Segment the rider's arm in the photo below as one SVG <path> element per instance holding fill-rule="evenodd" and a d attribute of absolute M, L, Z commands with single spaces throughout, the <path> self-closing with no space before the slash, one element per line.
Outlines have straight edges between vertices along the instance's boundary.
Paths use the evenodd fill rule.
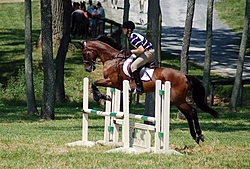
<path fill-rule="evenodd" d="M 139 54 L 144 53 L 145 50 L 143 46 L 141 44 L 138 48 L 134 49 L 133 49 L 130 51 L 134 54 Z"/>

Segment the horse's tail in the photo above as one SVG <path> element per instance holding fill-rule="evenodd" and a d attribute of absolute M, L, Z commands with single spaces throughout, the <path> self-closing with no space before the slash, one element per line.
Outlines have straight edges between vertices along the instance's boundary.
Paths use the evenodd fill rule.
<path fill-rule="evenodd" d="M 210 113 L 212 116 L 217 117 L 219 116 L 219 113 L 213 109 L 208 106 L 205 101 L 205 90 L 203 86 L 199 80 L 193 76 L 187 75 L 186 76 L 186 77 L 188 80 L 190 87 L 192 91 L 192 96 L 194 101 L 199 108 L 203 111 Z"/>

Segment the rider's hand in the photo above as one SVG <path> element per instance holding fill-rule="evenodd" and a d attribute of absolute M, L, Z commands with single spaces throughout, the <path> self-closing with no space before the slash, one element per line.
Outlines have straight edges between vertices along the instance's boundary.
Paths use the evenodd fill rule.
<path fill-rule="evenodd" d="M 127 56 L 130 55 L 128 56 L 132 55 L 132 54 L 131 50 L 127 49 L 123 49 L 122 51 L 121 49 L 121 53 L 122 53 L 126 56 Z"/>

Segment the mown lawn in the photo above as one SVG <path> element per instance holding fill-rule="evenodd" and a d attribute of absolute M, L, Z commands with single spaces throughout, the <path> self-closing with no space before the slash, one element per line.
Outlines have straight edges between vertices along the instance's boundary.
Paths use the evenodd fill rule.
<path fill-rule="evenodd" d="M 250 121 L 249 108 L 240 109 L 238 113 L 228 112 L 226 108 L 222 107 L 215 107 L 221 114 L 218 119 L 214 119 L 210 115 L 200 112 L 199 115 L 201 127 L 205 136 L 205 142 L 198 145 L 194 142 L 189 134 L 188 126 L 186 121 L 180 121 L 176 119 L 177 110 L 173 107 L 171 108 L 170 141 L 170 148 L 181 152 L 184 156 L 169 155 L 171 156 L 146 154 L 136 155 L 104 153 L 115 147 L 103 146 L 98 145 L 92 148 L 80 147 L 68 147 L 64 144 L 71 142 L 76 141 L 81 139 L 81 102 L 77 103 L 68 103 L 57 105 L 56 110 L 56 120 L 52 121 L 42 121 L 35 117 L 28 116 L 26 113 L 26 108 L 25 104 L 19 106 L 5 103 L 0 103 L 0 152 L 1 168 L 139 168 L 221 168 L 249 168 L 250 164 L 249 160 L 250 142 Z M 89 121 L 89 140 L 95 141 L 103 139 L 103 134 L 104 118 L 97 116 L 90 116 Z M 132 111 L 143 111 L 143 105 L 132 106 Z M 90 102 L 90 107 L 101 109 L 94 102 Z"/>

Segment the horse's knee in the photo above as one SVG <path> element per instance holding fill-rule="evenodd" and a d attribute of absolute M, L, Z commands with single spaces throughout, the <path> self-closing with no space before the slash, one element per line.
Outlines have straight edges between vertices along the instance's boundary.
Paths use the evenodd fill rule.
<path fill-rule="evenodd" d="M 92 89 L 94 90 L 98 90 L 97 86 L 96 85 L 94 81 L 91 86 Z"/>

